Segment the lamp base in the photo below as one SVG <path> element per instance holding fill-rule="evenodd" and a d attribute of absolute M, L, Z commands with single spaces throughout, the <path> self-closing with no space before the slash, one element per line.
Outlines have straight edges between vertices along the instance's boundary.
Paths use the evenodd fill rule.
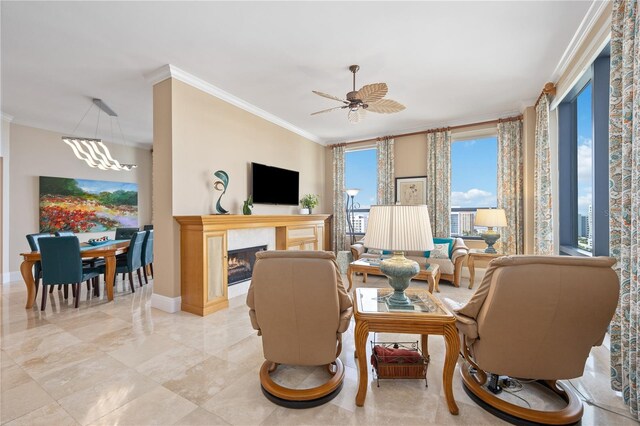
<path fill-rule="evenodd" d="M 388 277 L 390 286 L 394 289 L 394 293 L 385 301 L 390 308 L 399 309 L 412 309 L 412 303 L 405 293 L 405 289 L 408 288 L 411 280 L 420 271 L 418 263 L 405 257 L 403 252 L 394 252 L 391 258 L 380 261 L 380 270 Z"/>
<path fill-rule="evenodd" d="M 497 241 L 500 237 L 500 234 L 494 231 L 490 228 L 489 230 L 484 233 L 481 234 L 481 238 L 484 240 L 487 245 L 487 248 L 485 249 L 485 253 L 489 253 L 493 254 L 497 253 L 497 252 L 493 246 Z"/>

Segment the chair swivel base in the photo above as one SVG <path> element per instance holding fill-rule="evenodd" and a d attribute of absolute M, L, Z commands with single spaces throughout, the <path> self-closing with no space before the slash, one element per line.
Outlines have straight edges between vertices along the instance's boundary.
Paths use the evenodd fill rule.
<path fill-rule="evenodd" d="M 315 407 L 326 403 L 330 401 L 338 395 L 342 389 L 345 371 L 342 362 L 337 358 L 335 361 L 336 370 L 329 381 L 317 387 L 304 389 L 295 389 L 287 388 L 276 383 L 270 378 L 270 368 L 273 364 L 269 361 L 265 361 L 260 370 L 261 389 L 266 398 L 276 404 L 288 408 L 302 409 Z"/>
<path fill-rule="evenodd" d="M 479 406 L 494 415 L 510 423 L 518 425 L 572 425 L 580 422 L 583 414 L 583 406 L 578 396 L 567 386 L 560 382 L 539 380 L 538 383 L 545 386 L 563 399 L 568 404 L 563 408 L 556 411 L 549 411 L 535 410 L 510 403 L 497 397 L 478 382 L 471 372 L 469 364 L 465 363 L 460 367 L 465 391 Z"/>

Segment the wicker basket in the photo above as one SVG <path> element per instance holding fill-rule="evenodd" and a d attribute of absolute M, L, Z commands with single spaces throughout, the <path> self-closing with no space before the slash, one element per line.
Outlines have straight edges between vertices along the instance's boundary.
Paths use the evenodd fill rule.
<path fill-rule="evenodd" d="M 375 342 L 371 341 L 372 351 L 372 364 L 376 379 L 415 379 L 424 379 L 426 383 L 428 363 L 418 348 L 418 342 L 399 342 L 393 343 Z M 404 349 L 412 352 L 411 356 L 392 356 L 394 362 L 387 362 L 390 356 L 378 356 L 376 353 L 376 346 L 391 349 Z"/>

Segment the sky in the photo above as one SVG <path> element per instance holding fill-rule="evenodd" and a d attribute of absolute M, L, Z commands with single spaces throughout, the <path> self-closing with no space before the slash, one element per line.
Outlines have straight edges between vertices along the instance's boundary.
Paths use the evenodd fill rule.
<path fill-rule="evenodd" d="M 377 194 L 377 169 L 376 148 L 363 150 L 349 151 L 345 152 L 345 181 L 346 189 L 352 189 L 356 188 L 360 190 L 354 199 L 355 202 L 360 204 L 360 208 L 370 208 L 370 206 L 376 204 Z"/>
<path fill-rule="evenodd" d="M 592 87 L 590 82 L 577 97 L 577 164 L 578 174 L 577 178 L 578 200 L 578 213 L 586 216 L 588 212 L 588 208 L 592 201 L 592 143 L 593 137 L 592 114 Z"/>

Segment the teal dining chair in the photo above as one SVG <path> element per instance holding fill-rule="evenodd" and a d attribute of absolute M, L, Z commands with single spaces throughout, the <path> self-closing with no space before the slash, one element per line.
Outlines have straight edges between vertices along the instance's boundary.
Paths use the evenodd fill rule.
<path fill-rule="evenodd" d="M 116 228 L 115 235 L 115 240 L 127 240 L 131 238 L 133 234 L 139 231 L 139 228 L 131 227 L 119 227 L 121 228 Z"/>
<path fill-rule="evenodd" d="M 80 290 L 80 283 L 84 281 L 88 281 L 99 276 L 100 270 L 97 268 L 83 268 L 78 237 L 72 236 L 41 238 L 39 242 L 41 255 L 43 292 L 42 296 L 41 311 L 45 311 L 48 292 L 44 290 L 44 286 L 67 285 L 71 284 L 75 300 L 75 308 L 79 306 Z"/>
<path fill-rule="evenodd" d="M 142 246 L 142 267 L 145 283 L 148 284 L 147 266 L 149 267 L 151 276 L 153 279 L 153 253 L 154 231 L 152 230 L 147 230 L 144 239 Z"/>
<path fill-rule="evenodd" d="M 26 237 L 31 250 L 32 251 L 40 251 L 39 244 L 39 239 L 42 238 L 51 237 L 51 234 L 47 233 L 36 233 L 32 234 L 27 234 Z M 38 292 L 40 281 L 42 277 L 42 273 L 41 262 L 36 262 L 34 266 L 33 274 L 35 283 L 36 297 Z"/>
<path fill-rule="evenodd" d="M 55 232 L 55 234 L 56 237 L 65 236 L 74 236 L 76 235 L 72 232 L 74 231 L 59 231 Z"/>
<path fill-rule="evenodd" d="M 142 266 L 142 247 L 145 235 L 145 231 L 140 231 L 132 234 L 127 253 L 122 257 L 116 257 L 116 269 L 115 274 L 128 274 L 131 291 L 135 292 L 133 280 L 133 272 L 136 270 L 140 287 L 142 287 L 142 280 L 140 270 Z M 106 271 L 106 266 L 100 266 L 99 269 L 103 275 Z"/>

